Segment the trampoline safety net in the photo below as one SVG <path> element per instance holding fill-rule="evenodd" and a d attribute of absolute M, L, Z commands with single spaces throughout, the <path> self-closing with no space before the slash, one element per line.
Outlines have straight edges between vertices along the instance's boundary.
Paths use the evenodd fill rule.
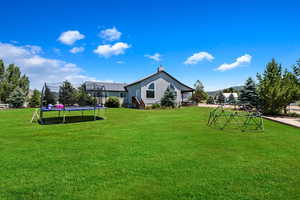
<path fill-rule="evenodd" d="M 104 88 L 97 88 L 97 99 L 95 91 L 91 90 L 87 90 L 84 84 L 76 88 L 68 81 L 65 81 L 61 83 L 45 83 L 42 87 L 40 108 L 35 111 L 30 122 L 37 121 L 41 124 L 67 123 L 76 122 L 89 121 L 101 119 L 104 119 L 104 115 L 105 107 L 101 102 L 103 102 L 99 93 L 102 94 L 101 90 Z"/>

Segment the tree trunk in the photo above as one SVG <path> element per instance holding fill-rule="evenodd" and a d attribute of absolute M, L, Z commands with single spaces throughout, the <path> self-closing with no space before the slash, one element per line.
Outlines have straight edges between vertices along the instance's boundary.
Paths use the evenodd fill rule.
<path fill-rule="evenodd" d="M 286 116 L 287 112 L 287 106 L 285 106 L 284 109 L 284 113 Z"/>

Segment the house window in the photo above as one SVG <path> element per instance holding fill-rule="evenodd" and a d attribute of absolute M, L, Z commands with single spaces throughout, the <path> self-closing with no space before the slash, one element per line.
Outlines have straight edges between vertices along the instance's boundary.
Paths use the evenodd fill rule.
<path fill-rule="evenodd" d="M 148 87 L 146 91 L 146 98 L 155 98 L 155 87 L 154 83 L 151 83 Z"/>
<path fill-rule="evenodd" d="M 121 98 L 124 98 L 125 97 L 125 93 L 121 92 L 120 95 Z"/>

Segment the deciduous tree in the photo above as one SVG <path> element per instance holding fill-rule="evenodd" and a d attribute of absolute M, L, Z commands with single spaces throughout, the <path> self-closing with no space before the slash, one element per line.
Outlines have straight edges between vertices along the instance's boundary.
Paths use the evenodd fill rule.
<path fill-rule="evenodd" d="M 299 99 L 299 85 L 297 81 L 297 77 L 292 73 L 285 70 L 282 80 L 282 94 L 283 92 L 282 99 L 282 106 L 285 114 L 287 114 L 287 107 L 292 103 Z"/>
<path fill-rule="evenodd" d="M 41 94 L 39 90 L 35 89 L 34 91 L 33 89 L 33 93 L 31 97 L 30 96 L 29 105 L 31 107 L 36 107 L 40 106 L 40 102 Z"/>
<path fill-rule="evenodd" d="M 77 103 L 81 106 L 94 105 L 94 101 L 92 97 L 88 94 L 87 93 L 85 87 L 85 85 L 84 84 L 79 87 L 78 86 L 77 99 Z"/>
<path fill-rule="evenodd" d="M 200 103 L 202 101 L 207 99 L 208 97 L 207 93 L 204 91 L 204 87 L 201 81 L 199 80 L 198 79 L 194 85 L 195 91 L 192 96 L 192 100 L 196 102 L 196 103 Z"/>
<path fill-rule="evenodd" d="M 56 105 L 57 99 L 55 96 L 54 91 L 51 91 L 49 87 L 46 84 L 44 90 L 43 103 L 44 106 L 48 106 L 50 104 L 54 105 L 55 103 Z"/>
<path fill-rule="evenodd" d="M 0 60 L 0 101 L 8 104 L 8 100 L 12 92 L 17 88 L 18 88 L 22 89 L 25 96 L 28 94 L 29 90 L 29 80 L 27 76 L 26 75 L 22 75 L 19 67 L 14 65 L 15 64 L 11 64 L 6 68 L 2 60 Z"/>
<path fill-rule="evenodd" d="M 64 81 L 62 85 L 59 89 L 59 102 L 65 105 L 72 105 L 76 103 L 76 90 L 69 81 Z"/>

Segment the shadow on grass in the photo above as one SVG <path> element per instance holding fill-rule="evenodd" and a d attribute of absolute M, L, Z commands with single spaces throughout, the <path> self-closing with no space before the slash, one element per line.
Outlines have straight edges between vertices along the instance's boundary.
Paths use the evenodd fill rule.
<path fill-rule="evenodd" d="M 93 115 L 88 115 L 84 116 L 66 116 L 65 118 L 65 122 L 63 123 L 63 117 L 51 117 L 43 118 L 42 122 L 40 119 L 39 124 L 44 125 L 58 124 L 62 124 L 75 123 L 86 122 L 100 120 L 104 120 L 104 118 L 96 116 L 96 118 L 95 119 Z"/>

